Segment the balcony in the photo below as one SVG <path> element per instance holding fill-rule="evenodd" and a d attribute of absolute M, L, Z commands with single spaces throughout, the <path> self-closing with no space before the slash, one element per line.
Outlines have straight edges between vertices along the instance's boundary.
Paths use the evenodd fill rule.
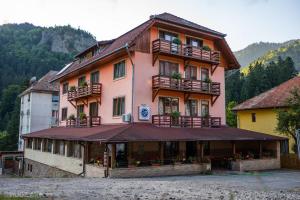
<path fill-rule="evenodd" d="M 218 51 L 211 50 L 209 51 L 199 47 L 194 47 L 190 45 L 184 44 L 178 44 L 162 39 L 157 39 L 152 42 L 153 64 L 153 66 L 159 54 L 164 55 L 171 55 L 177 57 L 182 58 L 186 60 L 188 59 L 196 61 L 200 61 L 208 63 L 215 65 L 218 65 L 220 62 L 220 52 Z"/>
<path fill-rule="evenodd" d="M 86 127 L 93 127 L 100 126 L 101 124 L 101 117 L 99 116 L 95 116 L 97 117 L 87 117 L 82 119 L 78 118 L 72 119 L 68 119 L 66 122 L 66 127 L 79 127 L 77 128 Z"/>
<path fill-rule="evenodd" d="M 183 92 L 188 96 L 185 98 L 189 98 L 189 94 L 206 94 L 219 97 L 220 93 L 220 83 L 216 82 L 207 82 L 198 80 L 184 79 L 185 78 L 177 79 L 173 78 L 169 76 L 157 75 L 156 75 L 152 77 L 152 87 L 153 93 L 152 100 L 153 102 L 155 98 L 159 91 L 160 90 L 178 91 Z"/>
<path fill-rule="evenodd" d="M 197 117 L 185 116 L 173 117 L 170 115 L 152 115 L 152 124 L 159 127 L 173 127 L 192 128 L 198 128 L 209 127 L 216 128 L 221 126 L 221 118 L 219 117 L 201 117 L 195 116 Z"/>
<path fill-rule="evenodd" d="M 73 101 L 81 98 L 85 98 L 93 96 L 101 97 L 102 85 L 101 83 L 93 83 L 93 84 L 85 86 L 78 87 L 72 90 L 69 90 L 68 93 L 68 101 Z"/>

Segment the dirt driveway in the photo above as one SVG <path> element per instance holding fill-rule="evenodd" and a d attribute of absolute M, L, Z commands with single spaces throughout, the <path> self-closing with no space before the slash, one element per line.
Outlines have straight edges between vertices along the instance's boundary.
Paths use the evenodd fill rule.
<path fill-rule="evenodd" d="M 70 179 L 70 178 L 11 178 L 0 178 L 0 193 L 21 196 L 37 195 L 51 199 L 131 199 L 227 199 L 231 200 L 236 199 L 283 199 L 300 200 L 300 171 L 281 171 L 270 171 L 257 173 L 227 174 L 192 176 L 184 176 L 153 178 L 125 179 L 77 178 Z"/>

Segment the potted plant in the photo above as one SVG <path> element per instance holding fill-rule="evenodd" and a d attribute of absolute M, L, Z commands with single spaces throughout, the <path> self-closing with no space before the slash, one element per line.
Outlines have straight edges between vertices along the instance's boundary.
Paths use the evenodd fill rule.
<path fill-rule="evenodd" d="M 208 76 L 204 81 L 204 82 L 208 83 L 212 83 L 212 81 Z"/>
<path fill-rule="evenodd" d="M 201 48 L 206 51 L 211 51 L 210 47 L 206 45 L 205 45 Z"/>
<path fill-rule="evenodd" d="M 85 113 L 81 112 L 79 115 L 80 120 L 86 119 L 87 117 Z"/>
<path fill-rule="evenodd" d="M 182 78 L 181 74 L 177 72 L 173 72 L 171 77 L 174 79 L 180 80 Z"/>
<path fill-rule="evenodd" d="M 180 112 L 176 111 L 173 111 L 171 114 L 171 119 L 172 125 L 178 125 L 179 123 Z"/>
<path fill-rule="evenodd" d="M 180 73 L 176 72 L 173 72 L 171 77 L 171 79 L 172 77 L 171 84 L 177 88 L 179 87 L 179 83 L 182 77 Z"/>
<path fill-rule="evenodd" d="M 180 39 L 176 37 L 176 39 L 175 37 L 172 41 L 172 43 L 179 45 L 182 43 Z"/>
<path fill-rule="evenodd" d="M 84 81 L 80 83 L 80 87 L 87 87 L 88 85 L 89 84 L 85 81 Z"/>
<path fill-rule="evenodd" d="M 154 160 L 151 162 L 151 166 L 160 166 L 161 164 L 160 160 Z"/>
<path fill-rule="evenodd" d="M 137 167 L 142 163 L 140 161 L 135 161 L 135 166 Z"/>
<path fill-rule="evenodd" d="M 72 114 L 67 118 L 70 120 L 75 120 L 75 116 L 76 115 Z"/>
<path fill-rule="evenodd" d="M 69 91 L 73 92 L 76 91 L 76 87 L 74 86 L 70 86 Z"/>

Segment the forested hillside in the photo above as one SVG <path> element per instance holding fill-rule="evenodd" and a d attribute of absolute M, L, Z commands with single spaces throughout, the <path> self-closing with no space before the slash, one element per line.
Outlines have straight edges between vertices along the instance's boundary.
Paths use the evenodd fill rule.
<path fill-rule="evenodd" d="M 74 55 L 91 45 L 96 41 L 91 34 L 79 29 L 75 29 L 69 26 L 60 26 L 47 28 L 25 23 L 24 24 L 7 24 L 0 26 L 0 112 L 0 150 L 15 150 L 17 146 L 17 142 L 19 118 L 19 100 L 18 96 L 28 85 L 28 81 L 33 75 L 39 78 L 50 70 L 60 70 L 64 65 L 72 60 Z"/>
<path fill-rule="evenodd" d="M 234 52 L 235 55 L 242 67 L 246 67 L 247 66 L 252 62 L 262 56 L 269 51 L 277 49 L 283 44 L 279 43 L 260 42 L 258 43 L 254 43 L 249 45 L 245 48 L 241 50 Z"/>

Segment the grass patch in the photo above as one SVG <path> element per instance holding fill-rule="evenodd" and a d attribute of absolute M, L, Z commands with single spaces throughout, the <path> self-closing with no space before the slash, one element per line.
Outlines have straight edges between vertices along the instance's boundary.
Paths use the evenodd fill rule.
<path fill-rule="evenodd" d="M 42 199 L 36 196 L 24 197 L 13 196 L 2 194 L 0 194 L 0 200 L 38 200 Z"/>

